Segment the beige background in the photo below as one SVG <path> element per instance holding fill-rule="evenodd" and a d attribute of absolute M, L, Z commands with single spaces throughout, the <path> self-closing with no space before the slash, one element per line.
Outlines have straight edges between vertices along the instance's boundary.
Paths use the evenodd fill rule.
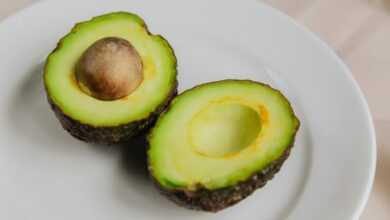
<path fill-rule="evenodd" d="M 285 12 L 316 33 L 332 47 L 350 67 L 367 98 L 374 117 L 377 132 L 378 152 L 377 173 L 373 191 L 368 204 L 360 220 L 390 220 L 390 214 L 390 0 L 262 0 Z M 0 20 L 19 9 L 27 6 L 37 0 L 0 0 Z"/>

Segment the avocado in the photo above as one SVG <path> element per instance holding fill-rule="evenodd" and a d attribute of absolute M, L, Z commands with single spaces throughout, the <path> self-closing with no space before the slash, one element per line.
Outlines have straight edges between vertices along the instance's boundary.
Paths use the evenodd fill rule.
<path fill-rule="evenodd" d="M 172 47 L 162 36 L 151 34 L 143 20 L 135 14 L 126 12 L 115 12 L 95 17 L 90 20 L 76 24 L 69 33 L 60 40 L 57 46 L 47 58 L 44 73 L 44 83 L 48 102 L 65 130 L 78 139 L 88 142 L 111 144 L 127 141 L 136 135 L 146 132 L 177 93 L 177 61 Z"/>
<path fill-rule="evenodd" d="M 263 83 L 246 80 L 223 80 L 200 85 L 186 91 L 173 99 L 168 108 L 159 118 L 148 136 L 149 147 L 147 152 L 148 160 L 148 167 L 152 178 L 162 193 L 175 202 L 189 208 L 215 212 L 235 204 L 245 198 L 257 189 L 263 186 L 277 173 L 288 156 L 293 145 L 300 123 L 287 99 L 277 90 Z"/>

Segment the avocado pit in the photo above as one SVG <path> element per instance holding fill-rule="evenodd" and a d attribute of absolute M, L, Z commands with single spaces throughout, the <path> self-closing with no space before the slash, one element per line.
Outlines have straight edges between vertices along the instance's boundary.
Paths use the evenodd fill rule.
<path fill-rule="evenodd" d="M 132 93 L 143 82 L 143 70 L 142 61 L 137 51 L 127 40 L 116 37 L 107 37 L 97 41 L 88 48 L 82 55 L 76 65 L 76 79 L 82 91 L 89 95 L 101 100 L 114 100 L 122 98 Z"/>

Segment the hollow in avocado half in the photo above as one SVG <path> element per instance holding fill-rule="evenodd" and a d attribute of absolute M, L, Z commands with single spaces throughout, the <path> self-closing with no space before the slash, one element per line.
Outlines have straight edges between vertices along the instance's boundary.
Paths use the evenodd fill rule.
<path fill-rule="evenodd" d="M 244 80 L 224 80 L 200 85 L 188 90 L 174 98 L 168 109 L 159 119 L 149 135 L 148 164 L 151 175 L 159 189 L 169 198 L 179 204 L 195 209 L 215 212 L 230 206 L 240 201 L 262 186 L 277 173 L 288 156 L 293 145 L 296 133 L 300 124 L 289 102 L 279 91 L 259 82 Z"/>
<path fill-rule="evenodd" d="M 173 50 L 167 41 L 159 35 L 154 35 L 149 32 L 143 20 L 135 14 L 124 12 L 116 12 L 95 17 L 88 21 L 82 22 L 74 26 L 70 33 L 61 39 L 56 48 L 47 58 L 44 73 L 44 82 L 48 100 L 54 112 L 64 128 L 76 138 L 89 142 L 105 143 L 109 144 L 126 141 L 149 128 L 175 95 L 177 86 L 176 75 L 176 60 Z"/>

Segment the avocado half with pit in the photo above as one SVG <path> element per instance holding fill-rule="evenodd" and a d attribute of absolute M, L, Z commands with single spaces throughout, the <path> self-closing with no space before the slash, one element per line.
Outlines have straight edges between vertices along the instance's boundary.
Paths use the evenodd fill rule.
<path fill-rule="evenodd" d="M 153 124 L 158 116 L 166 107 L 177 92 L 177 63 L 173 50 L 167 41 L 160 35 L 154 35 L 149 32 L 144 21 L 135 14 L 123 12 L 117 12 L 99 16 L 74 26 L 70 33 L 61 39 L 56 49 L 48 56 L 44 72 L 44 82 L 48 100 L 57 117 L 65 129 L 76 138 L 89 142 L 106 143 L 114 143 L 127 141 L 132 137 L 143 132 Z"/>
<path fill-rule="evenodd" d="M 224 80 L 201 85 L 186 91 L 174 99 L 167 110 L 158 120 L 148 137 L 149 144 L 148 155 L 148 165 L 152 178 L 160 190 L 174 202 L 191 208 L 214 212 L 223 209 L 240 201 L 262 186 L 277 173 L 288 156 L 293 145 L 296 133 L 300 124 L 288 100 L 278 91 L 267 85 L 257 82 L 245 80 Z"/>

